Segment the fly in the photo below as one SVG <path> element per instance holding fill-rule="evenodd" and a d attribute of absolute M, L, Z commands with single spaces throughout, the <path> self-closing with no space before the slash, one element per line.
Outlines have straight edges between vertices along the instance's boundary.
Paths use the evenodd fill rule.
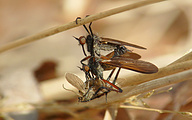
<path fill-rule="evenodd" d="M 79 43 L 82 47 L 84 55 L 87 56 L 86 52 L 85 51 L 84 45 L 86 44 L 87 46 L 87 50 L 90 54 L 91 56 L 95 56 L 96 53 L 99 57 L 100 55 L 100 50 L 109 51 L 110 51 L 114 50 L 119 51 L 119 50 L 123 45 L 123 47 L 126 46 L 134 47 L 140 49 L 146 49 L 146 48 L 141 46 L 130 43 L 124 42 L 122 41 L 109 38 L 100 37 L 94 34 L 93 33 L 91 28 L 92 22 L 91 22 L 88 27 L 88 29 L 84 24 L 83 26 L 87 32 L 89 34 L 86 36 L 80 36 L 79 38 L 75 37 L 74 38 L 79 41 Z M 76 20 L 76 24 L 78 19 L 81 19 L 79 16 Z M 131 51 L 129 50 L 127 49 L 127 51 Z"/>

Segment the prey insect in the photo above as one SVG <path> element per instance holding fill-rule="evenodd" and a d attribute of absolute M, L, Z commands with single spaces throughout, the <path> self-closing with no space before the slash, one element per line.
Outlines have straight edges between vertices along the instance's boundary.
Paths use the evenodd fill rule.
<path fill-rule="evenodd" d="M 74 74 L 70 73 L 66 73 L 65 78 L 66 76 L 67 81 L 72 85 L 79 90 L 78 96 L 79 102 L 87 102 L 94 99 L 98 98 L 104 95 L 106 95 L 106 102 L 107 100 L 107 93 L 111 92 L 109 91 L 114 91 L 118 92 L 117 90 L 112 88 L 107 84 L 102 81 L 102 80 L 94 78 L 91 78 L 84 83 L 83 82 L 79 77 Z"/>

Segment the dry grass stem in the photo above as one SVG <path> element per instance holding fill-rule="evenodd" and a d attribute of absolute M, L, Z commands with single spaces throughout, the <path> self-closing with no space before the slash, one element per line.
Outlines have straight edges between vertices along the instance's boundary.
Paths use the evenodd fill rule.
<path fill-rule="evenodd" d="M 182 57 L 175 61 L 168 65 L 171 65 L 183 62 L 190 60 L 192 60 L 192 52 L 190 52 L 188 53 Z"/>
<path fill-rule="evenodd" d="M 182 112 L 174 111 L 166 110 L 162 110 L 150 108 L 146 108 L 134 106 L 128 106 L 122 105 L 119 107 L 124 108 L 133 109 L 144 110 L 157 112 L 162 113 L 169 113 L 180 114 L 185 116 L 192 117 L 192 113 L 190 112 Z"/>
<path fill-rule="evenodd" d="M 125 11 L 137 8 L 147 5 L 159 2 L 165 1 L 167 0 L 145 0 L 129 5 L 127 5 L 113 9 L 109 10 L 99 13 L 95 14 L 80 20 L 78 20 L 78 24 L 75 23 L 75 21 L 62 25 L 55 27 L 49 29 L 41 32 L 34 35 L 30 36 L 20 39 L 16 40 L 13 42 L 9 43 L 6 45 L 0 48 L 0 53 L 4 52 L 11 49 L 30 43 L 49 36 L 59 33 L 81 25 L 84 24 L 100 19 L 105 18 L 105 17 L 120 13 Z"/>
<path fill-rule="evenodd" d="M 192 78 L 192 71 L 191 69 L 183 72 L 179 72 L 179 73 L 164 77 L 160 78 L 144 83 L 140 84 L 129 92 L 131 94 L 138 94 L 142 93 L 155 89 L 166 86 L 177 83 L 181 82 L 185 80 L 188 80 Z"/>
<path fill-rule="evenodd" d="M 125 78 L 121 81 L 120 82 L 122 87 L 126 86 L 135 85 L 148 81 L 162 77 L 166 76 L 180 72 L 190 69 L 192 69 L 192 60 L 191 62 L 192 56 L 192 52 L 191 52 L 187 54 L 174 62 L 168 66 L 164 67 L 159 69 L 159 72 L 158 72 L 154 74 L 148 74 L 150 75 L 143 74 L 139 74 L 127 77 L 128 78 Z"/>

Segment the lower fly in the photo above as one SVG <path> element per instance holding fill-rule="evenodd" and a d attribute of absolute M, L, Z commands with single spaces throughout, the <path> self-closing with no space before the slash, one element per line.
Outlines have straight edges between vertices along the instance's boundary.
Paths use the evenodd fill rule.
<path fill-rule="evenodd" d="M 106 101 L 107 99 L 107 95 L 109 92 L 114 91 L 119 92 L 118 90 L 110 87 L 111 85 L 107 83 L 106 84 L 103 80 L 96 78 L 92 78 L 87 81 L 84 84 L 83 82 L 79 77 L 74 74 L 70 73 L 66 73 L 66 75 L 65 76 L 68 82 L 79 90 L 78 96 L 79 102 L 87 102 L 91 100 L 93 100 L 100 97 L 104 95 L 106 95 Z"/>

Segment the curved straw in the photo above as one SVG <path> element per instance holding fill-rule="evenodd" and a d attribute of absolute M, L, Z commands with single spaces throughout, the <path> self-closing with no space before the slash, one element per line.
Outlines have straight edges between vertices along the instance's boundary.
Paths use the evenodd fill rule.
<path fill-rule="evenodd" d="M 147 5 L 159 2 L 165 1 L 167 0 L 145 0 L 133 4 L 127 5 L 113 9 L 102 12 L 92 15 L 89 16 L 83 19 L 78 20 L 78 24 L 74 21 L 66 24 L 51 28 L 47 30 L 41 32 L 34 35 L 33 35 L 23 38 L 16 40 L 0 48 L 0 53 L 7 51 L 7 50 L 15 48 L 20 46 L 23 45 L 30 43 L 34 41 L 36 41 L 43 38 L 56 34 L 78 26 L 100 19 L 119 13 L 129 10 L 133 9 Z"/>

